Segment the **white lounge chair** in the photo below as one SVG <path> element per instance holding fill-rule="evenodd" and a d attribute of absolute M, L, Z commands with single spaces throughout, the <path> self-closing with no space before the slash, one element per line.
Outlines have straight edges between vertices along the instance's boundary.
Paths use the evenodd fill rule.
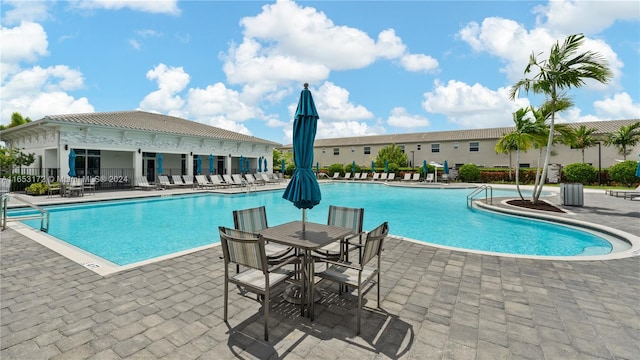
<path fill-rule="evenodd" d="M 256 178 L 253 174 L 245 174 L 245 178 L 247 182 L 251 185 L 265 185 L 266 182 L 261 178 L 260 179 Z"/>
<path fill-rule="evenodd" d="M 407 181 L 407 182 L 411 180 L 411 173 L 405 173 L 403 179 L 402 177 L 402 181 Z"/>
<path fill-rule="evenodd" d="M 425 182 L 431 183 L 434 182 L 434 175 L 433 173 L 429 173 L 426 175 Z"/>
<path fill-rule="evenodd" d="M 375 181 L 380 179 L 380 173 L 374 172 L 376 173 L 373 173 L 372 177 L 372 181 Z"/>
<path fill-rule="evenodd" d="M 392 181 L 395 180 L 395 173 L 389 173 L 387 179 L 388 181 Z"/>
<path fill-rule="evenodd" d="M 229 184 L 225 182 L 223 182 L 219 175 L 210 175 L 210 180 L 214 187 L 218 188 L 222 187 L 224 188 L 234 186 L 231 184 Z"/>
<path fill-rule="evenodd" d="M 637 197 L 640 197 L 640 186 L 639 186 L 634 190 L 607 190 L 606 193 L 611 196 L 620 197 L 624 198 L 625 199 L 629 198 L 630 200 Z"/>
<path fill-rule="evenodd" d="M 364 172 L 363 172 L 360 177 L 359 180 L 366 180 L 368 177 L 368 173 Z"/>
<path fill-rule="evenodd" d="M 183 187 L 187 186 L 187 184 L 183 181 L 183 179 L 181 175 L 172 175 L 171 180 L 172 180 L 174 185 Z M 192 186 L 190 185 L 188 185 L 188 186 Z"/>
<path fill-rule="evenodd" d="M 174 188 L 179 185 L 171 183 L 167 175 L 159 175 L 158 178 L 159 183 L 160 181 L 160 186 L 165 189 L 172 188 Z"/>
<path fill-rule="evenodd" d="M 386 173 L 381 173 L 379 179 L 379 180 L 383 180 L 386 181 L 387 179 L 388 174 Z"/>
<path fill-rule="evenodd" d="M 214 186 L 214 184 L 208 180 L 206 176 L 204 175 L 195 175 L 195 180 L 198 188 L 202 189 L 213 188 Z"/>
<path fill-rule="evenodd" d="M 414 173 L 411 180 L 414 182 L 419 182 L 420 178 L 420 173 Z"/>
<path fill-rule="evenodd" d="M 242 184 L 237 184 L 234 180 L 231 175 L 225 174 L 222 175 L 222 176 L 225 183 L 229 185 L 231 187 L 235 186 L 239 186 Z"/>
<path fill-rule="evenodd" d="M 351 174 L 350 172 L 346 172 L 343 178 L 345 180 L 347 180 L 351 178 Z"/>
<path fill-rule="evenodd" d="M 361 173 L 354 173 L 353 178 L 351 179 L 355 180 L 359 180 L 360 179 Z"/>
<path fill-rule="evenodd" d="M 267 174 L 263 173 L 260 174 L 260 175 L 262 179 L 265 183 L 279 183 L 279 180 L 272 178 L 270 178 Z"/>
<path fill-rule="evenodd" d="M 242 186 L 244 182 L 244 184 L 248 184 L 249 183 L 245 180 L 243 178 L 241 174 L 232 174 L 231 176 L 234 183 L 240 186 Z"/>
<path fill-rule="evenodd" d="M 183 175 L 182 177 L 184 185 L 187 186 L 194 188 L 196 184 L 194 183 L 194 179 L 193 175 Z"/>
<path fill-rule="evenodd" d="M 340 172 L 335 172 L 333 175 L 332 180 L 338 180 L 340 177 Z"/>
<path fill-rule="evenodd" d="M 153 190 L 157 189 L 157 186 L 149 184 L 147 178 L 144 176 L 138 176 L 137 178 L 136 176 L 134 188 L 139 189 L 149 190 Z"/>

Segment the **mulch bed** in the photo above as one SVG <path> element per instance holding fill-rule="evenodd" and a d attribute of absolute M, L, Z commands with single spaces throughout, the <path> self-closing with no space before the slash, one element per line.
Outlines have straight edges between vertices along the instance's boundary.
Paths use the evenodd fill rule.
<path fill-rule="evenodd" d="M 553 205 L 542 200 L 538 200 L 538 204 L 533 204 L 530 200 L 526 200 L 522 201 L 520 198 L 516 200 L 511 200 L 507 201 L 507 204 L 519 207 L 522 207 L 530 209 L 545 211 L 560 213 L 564 213 L 563 210 Z"/>

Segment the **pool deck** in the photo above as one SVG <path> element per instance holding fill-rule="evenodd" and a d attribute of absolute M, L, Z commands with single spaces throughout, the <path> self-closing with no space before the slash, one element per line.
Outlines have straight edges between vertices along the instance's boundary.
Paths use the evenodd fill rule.
<path fill-rule="evenodd" d="M 0 358 L 5 359 L 315 359 L 638 359 L 640 352 L 640 257 L 600 261 L 570 261 L 540 260 L 476 254 L 433 247 L 390 237 L 385 242 L 381 290 L 382 309 L 375 310 L 375 289 L 365 296 L 362 336 L 355 336 L 355 297 L 351 295 L 337 296 L 335 286 L 319 284 L 324 297 L 315 305 L 316 321 L 300 318 L 296 307 L 274 294 L 270 317 L 270 342 L 262 341 L 262 316 L 256 298 L 241 296 L 236 290 L 230 293 L 229 325 L 223 322 L 223 274 L 220 246 L 128 270 L 104 277 L 44 247 L 9 228 L 0 234 Z M 563 216 L 616 228 L 640 237 L 640 202 L 611 197 L 598 190 L 585 190 L 583 207 L 562 207 L 557 196 L 544 198 L 569 212 Z M 83 200 L 92 200 L 155 195 L 166 191 L 132 191 L 87 194 Z M 43 204 L 75 199 L 38 197 L 37 202 Z M 284 188 L 283 184 L 266 187 Z"/>

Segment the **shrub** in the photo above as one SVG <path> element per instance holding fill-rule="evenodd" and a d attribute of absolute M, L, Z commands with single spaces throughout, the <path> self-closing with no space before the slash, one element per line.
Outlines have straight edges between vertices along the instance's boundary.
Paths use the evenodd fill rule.
<path fill-rule="evenodd" d="M 355 171 L 352 170 L 352 165 L 351 163 L 344 166 L 343 171 L 345 173 L 349 172 L 350 173 L 354 173 L 361 172 L 361 169 L 359 165 L 357 163 L 355 166 Z"/>
<path fill-rule="evenodd" d="M 632 187 L 632 185 L 640 180 L 635 174 L 638 165 L 636 161 L 630 160 L 629 160 L 616 164 L 609 169 L 609 178 L 613 181 L 618 183 L 623 184 L 628 187 Z"/>
<path fill-rule="evenodd" d="M 466 164 L 462 166 L 461 166 L 459 170 L 459 177 L 462 181 L 469 182 L 477 182 L 479 181 L 481 177 L 481 173 L 478 167 L 474 164 Z"/>
<path fill-rule="evenodd" d="M 341 164 L 333 164 L 328 167 L 327 172 L 330 177 L 333 177 L 333 174 L 337 172 L 343 175 L 343 165 Z"/>
<path fill-rule="evenodd" d="M 389 164 L 389 173 L 398 173 L 400 167 L 399 166 L 397 163 L 392 163 L 394 162 L 390 163 Z"/>
<path fill-rule="evenodd" d="M 573 163 L 565 166 L 562 170 L 565 180 L 569 182 L 577 183 L 588 184 L 592 182 L 596 179 L 597 175 L 597 171 L 592 165 L 583 163 Z"/>
<path fill-rule="evenodd" d="M 41 183 L 32 183 L 31 185 L 26 188 L 25 189 L 26 193 L 34 195 L 43 195 L 47 192 L 49 188 L 47 184 Z"/>

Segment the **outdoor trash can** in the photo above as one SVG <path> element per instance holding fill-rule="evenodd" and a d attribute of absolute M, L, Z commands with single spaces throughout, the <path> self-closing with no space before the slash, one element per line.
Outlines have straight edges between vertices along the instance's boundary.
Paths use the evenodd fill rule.
<path fill-rule="evenodd" d="M 571 206 L 583 206 L 583 184 L 579 183 L 560 183 L 560 196 L 562 205 Z"/>

